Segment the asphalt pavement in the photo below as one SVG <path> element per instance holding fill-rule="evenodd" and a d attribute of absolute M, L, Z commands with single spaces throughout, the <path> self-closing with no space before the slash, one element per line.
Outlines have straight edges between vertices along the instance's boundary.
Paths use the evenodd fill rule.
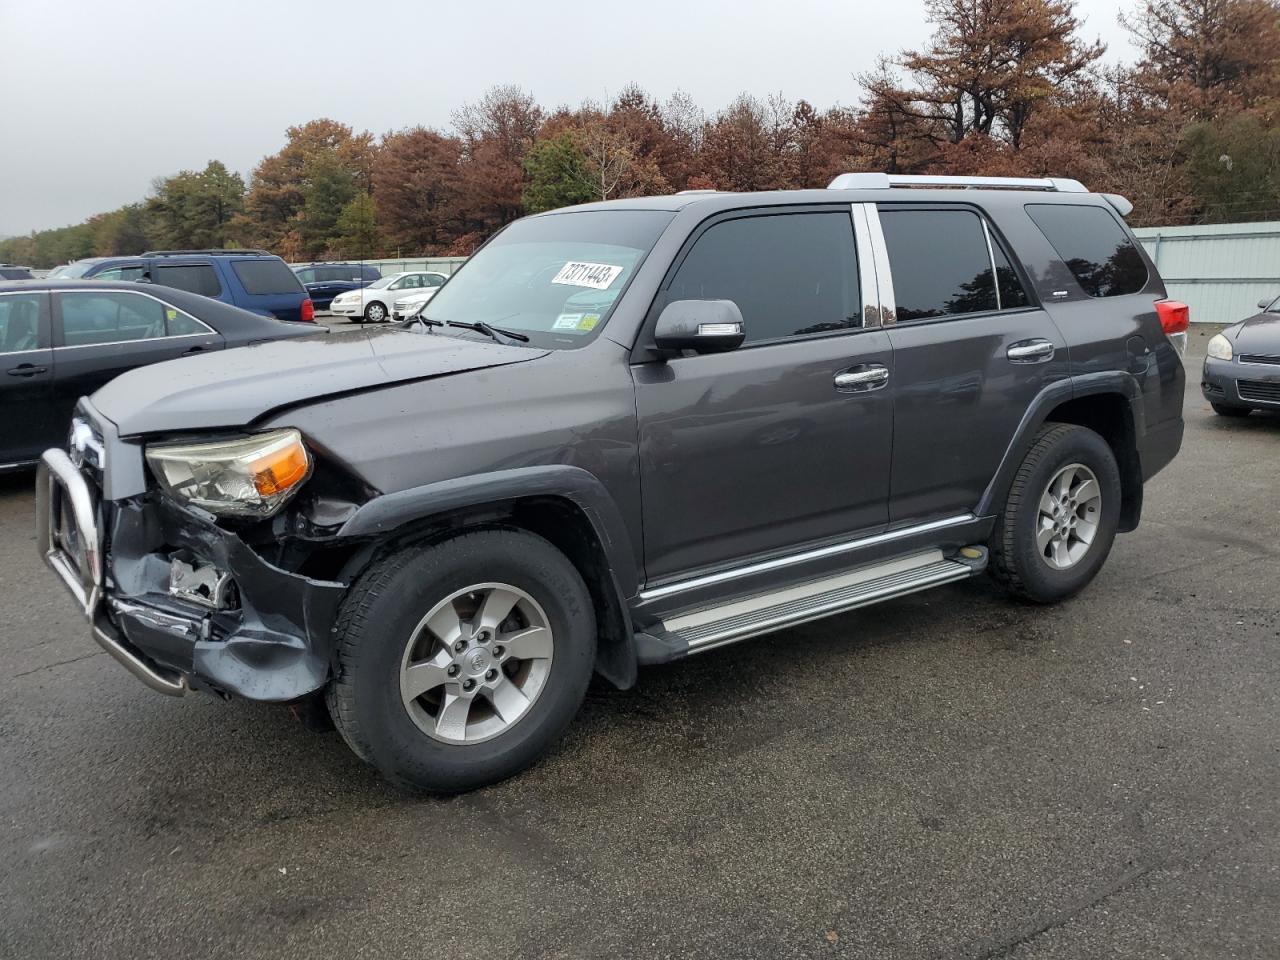
<path fill-rule="evenodd" d="M 401 796 L 353 757 L 335 734 L 308 733 L 284 708 L 154 695 L 94 646 L 69 597 L 35 556 L 30 475 L 0 479 L 0 958 L 22 958 L 649 958 L 1276 958 L 1280 945 L 1280 414 L 1229 420 L 1213 416 L 1195 386 L 1205 335 L 1192 335 L 1183 453 L 1148 486 L 1143 526 L 1119 539 L 1101 576 L 1080 596 L 1050 609 L 1012 603 L 985 579 L 939 589 L 649 670 L 628 693 L 596 684 L 566 740 L 541 764 L 507 783 L 453 799 L 423 800 Z"/>

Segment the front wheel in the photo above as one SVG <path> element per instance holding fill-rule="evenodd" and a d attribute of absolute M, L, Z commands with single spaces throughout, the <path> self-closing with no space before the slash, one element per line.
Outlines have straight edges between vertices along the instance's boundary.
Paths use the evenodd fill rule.
<path fill-rule="evenodd" d="M 369 322 L 378 323 L 385 321 L 387 318 L 387 311 L 384 305 L 378 302 L 373 302 L 368 305 L 364 312 L 364 319 Z"/>
<path fill-rule="evenodd" d="M 435 545 L 394 554 L 375 565 L 355 584 L 337 625 L 339 670 L 327 697 L 337 727 L 354 751 L 401 787 L 437 792 L 459 792 L 505 779 L 533 763 L 563 732 L 581 704 L 593 669 L 596 639 L 594 614 L 587 588 L 575 567 L 546 540 L 521 530 L 487 530 L 464 534 Z"/>
<path fill-rule="evenodd" d="M 1116 458 L 1104 438 L 1081 425 L 1047 424 L 1037 435 L 1016 474 L 991 541 L 991 573 L 1014 594 L 1043 604 L 1069 597 L 1085 587 L 1102 566 L 1110 550 L 1119 522 L 1122 486 Z"/>

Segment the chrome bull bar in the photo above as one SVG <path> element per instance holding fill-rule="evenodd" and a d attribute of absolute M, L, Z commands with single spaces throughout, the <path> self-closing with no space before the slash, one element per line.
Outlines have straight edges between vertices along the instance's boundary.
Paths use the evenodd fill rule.
<path fill-rule="evenodd" d="M 36 539 L 42 558 L 57 574 L 76 599 L 90 623 L 93 639 L 109 654 L 151 689 L 172 696 L 183 696 L 189 689 L 186 677 L 148 662 L 123 643 L 103 612 L 104 559 L 102 553 L 98 509 L 89 486 L 68 455 L 60 449 L 49 449 L 42 455 L 37 468 L 36 491 Z"/>

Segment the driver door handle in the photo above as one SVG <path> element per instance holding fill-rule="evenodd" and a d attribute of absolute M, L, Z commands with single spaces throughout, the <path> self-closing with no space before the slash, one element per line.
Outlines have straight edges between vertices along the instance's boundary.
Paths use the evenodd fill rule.
<path fill-rule="evenodd" d="M 47 367 L 28 364 L 20 364 L 18 367 L 10 368 L 6 371 L 10 376 L 29 377 L 47 372 Z"/>
<path fill-rule="evenodd" d="M 1009 346 L 1006 353 L 1007 357 L 1011 362 L 1020 363 L 1037 363 L 1046 362 L 1052 359 L 1056 352 L 1056 346 L 1051 342 L 1044 339 L 1033 339 L 1020 341 Z"/>

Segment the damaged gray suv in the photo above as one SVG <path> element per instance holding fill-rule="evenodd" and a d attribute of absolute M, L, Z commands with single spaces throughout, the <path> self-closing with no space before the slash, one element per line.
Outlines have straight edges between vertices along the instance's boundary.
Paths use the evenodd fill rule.
<path fill-rule="evenodd" d="M 37 481 L 39 549 L 83 607 L 93 638 L 153 690 L 326 706 L 351 749 L 400 786 L 435 791 L 465 790 L 509 776 L 530 764 L 566 730 L 595 672 L 622 689 L 635 684 L 638 669 L 989 571 L 1016 596 L 1049 603 L 1081 591 L 1103 565 L 1115 535 L 1138 525 L 1145 481 L 1173 459 L 1181 444 L 1184 375 L 1176 342 L 1188 322 L 1123 222 L 1128 204 L 1065 180 L 909 178 L 849 173 L 824 190 L 748 194 L 700 193 L 586 205 L 520 220 L 495 235 L 414 318 L 391 327 L 186 358 L 127 373 L 79 403 L 67 448 L 45 452 Z M 771 642 L 803 643 L 802 630 Z"/>

